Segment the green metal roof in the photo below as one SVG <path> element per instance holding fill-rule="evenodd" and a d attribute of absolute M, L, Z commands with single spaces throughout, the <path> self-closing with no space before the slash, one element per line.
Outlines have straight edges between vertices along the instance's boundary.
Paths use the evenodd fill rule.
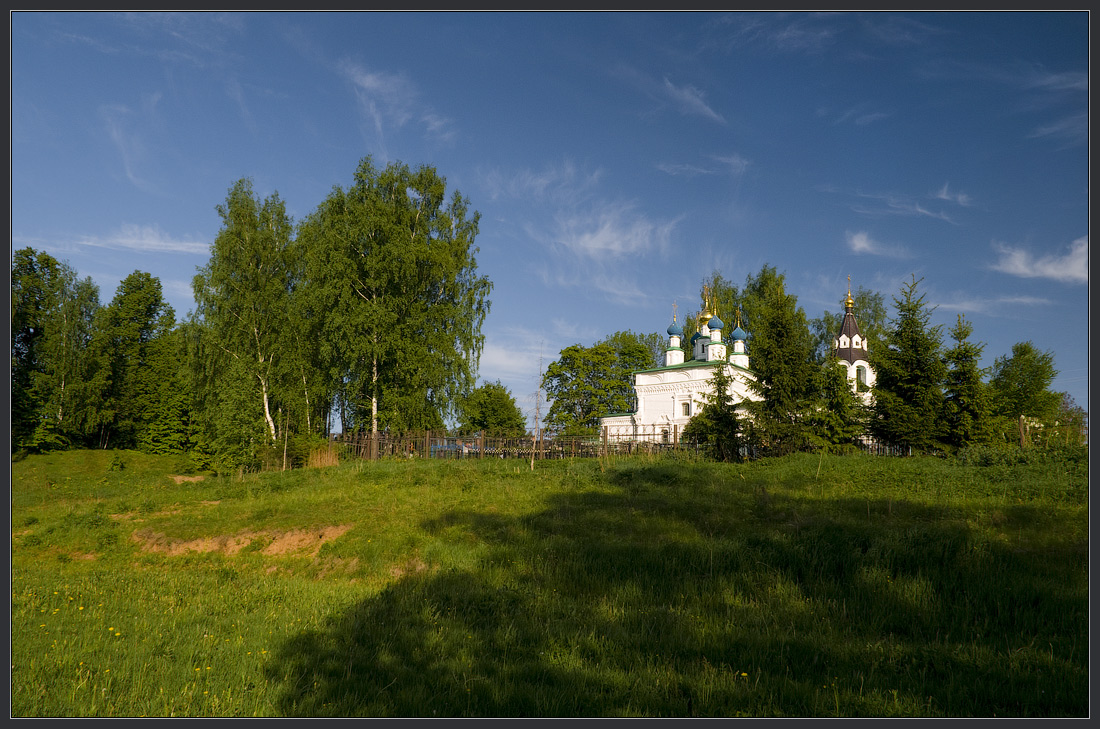
<path fill-rule="evenodd" d="M 751 370 L 729 362 L 728 360 L 701 361 L 703 360 L 688 360 L 683 363 L 679 364 L 647 369 L 633 371 L 633 374 L 695 368 L 700 367 L 712 367 L 719 364 L 727 364 L 736 370 L 740 370 L 753 375 Z"/>

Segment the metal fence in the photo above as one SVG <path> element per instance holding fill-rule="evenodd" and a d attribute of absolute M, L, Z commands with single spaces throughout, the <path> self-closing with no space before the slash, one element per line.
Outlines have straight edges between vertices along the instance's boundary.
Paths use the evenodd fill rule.
<path fill-rule="evenodd" d="M 613 437 L 574 436 L 505 438 L 477 436 L 464 437 L 429 431 L 413 433 L 396 434 L 346 433 L 332 435 L 332 443 L 343 445 L 350 456 L 370 460 L 389 457 L 409 457 L 445 459 L 480 458 L 557 459 L 579 457 L 595 457 L 612 454 L 656 453 L 671 448 L 674 444 Z"/>
<path fill-rule="evenodd" d="M 605 428 L 599 436 L 550 436 L 511 438 L 496 438 L 481 436 L 462 437 L 435 431 L 424 431 L 398 434 L 384 433 L 345 433 L 332 435 L 332 442 L 343 446 L 350 457 L 371 460 L 396 457 L 446 459 L 486 458 L 539 460 L 573 458 L 588 458 L 612 455 L 653 455 L 674 450 L 699 453 L 706 448 L 690 439 L 686 439 L 673 427 L 619 434 L 611 433 Z M 859 451 L 873 455 L 902 456 L 913 455 L 910 447 L 883 444 L 867 440 L 859 443 Z M 752 458 L 753 454 L 745 452 L 744 456 Z"/>

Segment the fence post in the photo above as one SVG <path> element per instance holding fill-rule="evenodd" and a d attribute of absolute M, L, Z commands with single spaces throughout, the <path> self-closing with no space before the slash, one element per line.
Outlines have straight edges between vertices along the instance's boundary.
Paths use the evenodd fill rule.
<path fill-rule="evenodd" d="M 424 458 L 431 458 L 431 431 L 426 429 L 424 439 Z"/>
<path fill-rule="evenodd" d="M 601 436 L 603 457 L 607 455 L 608 439 L 608 426 L 603 426 Z"/>

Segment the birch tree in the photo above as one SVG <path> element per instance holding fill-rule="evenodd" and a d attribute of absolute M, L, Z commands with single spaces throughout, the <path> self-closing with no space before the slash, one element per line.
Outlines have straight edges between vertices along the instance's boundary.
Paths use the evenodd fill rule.
<path fill-rule="evenodd" d="M 273 445 L 277 438 L 272 401 L 278 386 L 277 380 L 290 333 L 290 291 L 293 284 L 294 272 L 289 251 L 292 235 L 292 223 L 287 215 L 284 203 L 275 192 L 260 202 L 249 179 L 241 179 L 230 188 L 225 203 L 215 208 L 222 219 L 222 226 L 212 246 L 210 260 L 193 279 L 197 317 L 201 322 L 210 346 L 205 352 L 224 364 L 230 359 L 233 366 L 218 366 L 219 371 L 241 373 L 249 382 L 235 384 L 251 390 L 249 412 L 262 419 L 268 441 Z"/>
<path fill-rule="evenodd" d="M 339 409 L 345 430 L 363 428 L 375 433 L 382 429 L 439 428 L 474 384 L 483 341 L 480 329 L 489 308 L 490 281 L 477 273 L 475 240 L 480 216 L 469 209 L 469 201 L 455 190 L 448 199 L 445 179 L 430 165 L 413 169 L 396 161 L 380 171 L 368 156 L 359 163 L 349 188 L 336 187 L 298 229 L 298 249 L 305 266 L 305 290 L 302 297 L 309 318 L 318 323 L 318 362 L 327 374 L 327 386 Z"/>

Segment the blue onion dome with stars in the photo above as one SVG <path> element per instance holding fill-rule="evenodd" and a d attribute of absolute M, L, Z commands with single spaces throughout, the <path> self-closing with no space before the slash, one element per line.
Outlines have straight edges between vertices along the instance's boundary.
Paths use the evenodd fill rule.
<path fill-rule="evenodd" d="M 708 327 L 712 330 L 721 330 L 725 325 L 716 313 L 713 317 L 711 317 L 708 323 Z"/>

